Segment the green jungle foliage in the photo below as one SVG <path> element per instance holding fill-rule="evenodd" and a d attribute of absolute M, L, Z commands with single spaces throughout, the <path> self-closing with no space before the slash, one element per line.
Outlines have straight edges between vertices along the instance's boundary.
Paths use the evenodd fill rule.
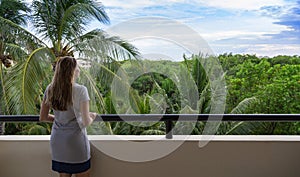
<path fill-rule="evenodd" d="M 136 47 L 116 36 L 109 36 L 105 31 L 98 29 L 87 31 L 88 25 L 92 18 L 103 24 L 109 24 L 109 19 L 102 4 L 92 0 L 67 0 L 63 1 L 45 0 L 33 0 L 31 4 L 16 0 L 2 0 L 0 6 L 0 114 L 12 115 L 17 114 L 39 114 L 40 104 L 43 98 L 43 92 L 53 76 L 52 68 L 61 56 L 76 56 L 90 67 L 81 67 L 81 75 L 78 82 L 87 86 L 91 99 L 90 104 L 91 110 L 104 114 L 208 114 L 217 110 L 230 114 L 300 114 L 300 56 L 294 56 L 258 57 L 254 55 L 224 54 L 215 57 L 211 56 L 193 55 L 189 57 L 183 56 L 183 62 L 140 60 L 139 53 Z M 229 122 L 214 124 L 218 129 L 217 134 L 300 134 L 300 127 L 299 122 Z M 161 122 L 95 122 L 88 129 L 89 134 L 132 134 L 136 135 L 165 134 L 165 124 Z M 51 124 L 40 123 L 0 123 L 0 133 L 13 134 L 51 134 Z M 203 122 L 179 122 L 174 122 L 173 134 L 210 134 L 204 127 L 209 124 Z M 33 25 L 39 37 L 22 27 L 28 22 Z"/>
<path fill-rule="evenodd" d="M 225 73 L 227 92 L 225 113 L 268 114 L 300 114 L 300 108 L 299 101 L 300 99 L 300 58 L 297 56 L 279 56 L 271 58 L 260 58 L 253 55 L 240 55 L 225 54 L 217 56 Z M 194 55 L 181 62 L 163 61 L 144 61 L 160 67 L 158 69 L 159 73 L 151 72 L 143 74 L 133 80 L 130 85 L 129 94 L 130 105 L 125 105 L 123 113 L 130 113 L 127 106 L 131 107 L 136 114 L 161 113 L 171 114 L 209 113 L 211 104 L 211 92 L 205 69 L 201 65 L 201 60 L 206 59 L 199 55 Z M 216 134 L 300 134 L 300 126 L 298 122 L 229 122 L 218 124 L 219 128 Z M 128 134 L 143 135 L 148 134 L 165 134 L 165 124 L 162 122 L 113 122 L 108 123 L 96 122 L 87 129 L 90 134 Z M 186 69 L 195 82 L 199 94 L 198 109 L 186 108 L 182 107 L 183 96 L 180 92 L 176 83 L 169 77 L 163 74 L 169 70 L 176 75 L 180 72 L 176 68 L 177 65 Z M 112 114 L 116 114 L 115 104 L 112 97 L 111 84 L 116 75 L 107 75 L 103 70 L 99 70 L 97 81 L 97 86 L 101 91 L 105 107 L 102 113 Z M 6 134 L 49 134 L 51 131 L 51 126 L 45 123 L 29 124 L 28 123 L 20 124 L 8 123 L 6 126 Z M 204 122 L 174 122 L 173 134 L 202 134 L 206 123 Z M 138 61 L 122 61 L 106 63 L 105 66 L 115 73 L 120 70 L 121 66 L 125 70 L 135 72 Z"/>

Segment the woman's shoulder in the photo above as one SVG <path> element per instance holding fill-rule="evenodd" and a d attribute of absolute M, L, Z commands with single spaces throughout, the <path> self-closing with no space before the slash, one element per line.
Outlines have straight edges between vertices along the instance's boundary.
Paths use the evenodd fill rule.
<path fill-rule="evenodd" d="M 77 84 L 75 83 L 73 86 L 73 96 L 75 96 L 74 99 L 76 99 L 80 101 L 85 100 L 89 100 L 89 97 L 87 88 L 83 85 Z"/>
<path fill-rule="evenodd" d="M 87 88 L 83 85 L 81 85 L 76 83 L 73 85 L 73 89 L 78 90 L 84 90 Z"/>

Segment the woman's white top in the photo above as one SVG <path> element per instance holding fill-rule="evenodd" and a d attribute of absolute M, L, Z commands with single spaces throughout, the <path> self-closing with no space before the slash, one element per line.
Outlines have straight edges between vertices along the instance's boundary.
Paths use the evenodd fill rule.
<path fill-rule="evenodd" d="M 71 163 L 81 163 L 86 161 L 90 159 L 90 146 L 86 130 L 82 122 L 82 117 L 80 111 L 80 102 L 90 100 L 87 89 L 85 86 L 74 83 L 73 88 L 72 95 L 73 101 L 73 105 L 69 106 L 68 110 L 64 111 L 53 110 L 55 119 L 53 123 L 50 141 L 52 160 L 60 162 Z M 45 92 L 45 98 L 47 91 L 48 87 Z"/>

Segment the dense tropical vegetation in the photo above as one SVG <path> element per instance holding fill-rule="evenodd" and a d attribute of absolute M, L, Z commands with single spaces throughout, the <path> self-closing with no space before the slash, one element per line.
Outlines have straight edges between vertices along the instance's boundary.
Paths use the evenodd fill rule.
<path fill-rule="evenodd" d="M 1 96 L 0 105 L 0 114 L 2 114 L 3 110 L 3 106 L 1 106 L 4 102 L 3 95 L 5 95 L 5 91 L 3 90 L 4 78 L 4 74 L 6 73 L 5 68 L 7 68 L 11 67 L 12 63 L 11 63 L 13 58 L 19 58 L 15 55 L 18 50 L 18 46 L 16 46 L 14 41 L 17 39 L 13 36 L 7 35 L 11 32 L 9 28 L 5 28 L 3 24 L 3 27 L 1 27 L 0 36 L 0 78 L 1 82 L 0 87 L 0 98 Z M 0 3 L 0 15 L 1 21 L 5 21 L 11 25 L 17 28 L 20 27 L 17 25 L 25 25 L 26 23 L 27 16 L 26 14 L 30 12 L 30 10 L 28 6 L 23 2 L 16 0 L 1 0 Z M 0 135 L 4 133 L 4 123 L 0 123 Z"/>
<path fill-rule="evenodd" d="M 16 0 L 16 3 L 20 3 L 22 8 L 14 10 L 17 12 L 11 13 L 10 9 L 14 9 L 12 1 L 1 1 L 1 7 L 3 12 L 0 17 L 1 25 L 0 35 L 3 58 L 1 62 L 10 69 L 1 69 L 2 110 L 7 114 L 37 114 L 41 99 L 40 95 L 42 94 L 45 87 L 50 81 L 52 75 L 51 71 L 60 56 L 76 56 L 81 60 L 92 65 L 95 63 L 100 69 L 104 61 L 109 61 L 121 59 L 135 58 L 138 54 L 137 50 L 130 44 L 115 36 L 108 36 L 102 29 L 97 29 L 90 31 L 86 31 L 86 27 L 92 19 L 96 19 L 101 23 L 106 24 L 110 22 L 102 4 L 91 0 L 63 0 L 59 1 L 53 0 L 33 0 L 31 6 L 32 11 L 28 18 L 33 25 L 36 35 L 28 31 L 24 27 L 20 26 L 25 19 L 12 21 L 14 19 L 18 19 L 22 17 L 26 17 L 25 13 L 28 8 L 24 10 L 25 4 L 20 1 Z M 96 85 L 92 72 L 82 72 L 83 79 L 93 95 L 93 104 L 103 103 L 103 99 Z M 19 16 L 21 12 L 24 16 Z M 13 62 L 15 65 L 8 64 Z M 6 18 L 8 16 L 13 18 Z"/>
<path fill-rule="evenodd" d="M 259 113 L 270 114 L 274 113 L 299 114 L 300 112 L 299 102 L 300 96 L 300 57 L 296 56 L 279 56 L 271 58 L 259 58 L 253 55 L 239 55 L 225 54 L 218 57 L 226 73 L 226 79 L 228 90 L 226 102 L 226 113 Z M 159 73 L 148 73 L 137 78 L 132 84 L 132 89 L 131 99 L 136 103 L 130 105 L 137 113 L 145 114 L 155 111 L 155 113 L 181 113 L 181 98 L 179 90 L 171 79 Z M 220 134 L 300 134 L 300 126 L 298 122 L 232 122 L 221 124 L 217 133 Z M 101 123 L 95 123 L 90 127 L 89 132 L 93 134 L 164 134 L 165 128 L 165 124 L 159 122 L 152 124 L 149 122 L 131 124 L 124 122 L 111 122 L 109 127 Z M 209 113 L 210 101 L 210 93 L 209 88 L 205 85 L 208 83 L 207 78 L 203 80 L 200 74 L 205 74 L 202 69 L 196 68 L 200 57 L 196 55 L 178 63 L 181 65 L 188 68 L 195 81 L 197 78 L 205 84 L 199 85 L 202 89 L 199 90 L 200 95 L 199 100 L 205 100 L 198 112 L 187 112 L 190 113 Z M 114 76 L 109 77 L 100 71 L 96 79 L 100 90 L 104 99 L 105 108 L 101 113 L 116 113 L 112 99 L 110 85 Z M 20 126 L 20 124 L 8 124 L 9 133 L 32 134 L 46 134 L 50 133 L 50 125 L 39 127 L 35 127 L 31 125 L 26 125 L 29 127 Z M 120 65 L 130 68 L 138 62 L 133 61 L 129 62 L 123 61 L 118 62 L 105 63 L 115 73 Z M 159 64 L 161 72 L 172 69 L 178 62 L 166 61 L 147 61 Z M 174 134 L 183 134 L 187 133 L 185 129 L 193 124 L 179 121 L 174 130 Z M 205 122 L 198 122 L 191 133 L 194 134 L 201 134 L 205 126 Z M 165 104 L 157 104 L 164 99 L 155 95 L 159 93 L 164 96 Z M 194 72 L 201 70 L 198 75 Z M 175 74 L 178 71 L 174 70 Z"/>
<path fill-rule="evenodd" d="M 178 114 L 183 113 L 209 113 L 213 106 L 212 99 L 215 93 L 208 78 L 208 73 L 200 62 L 213 58 L 194 55 L 190 57 L 183 56 L 183 62 L 176 62 L 163 60 L 157 61 L 145 61 L 141 62 L 138 58 L 139 53 L 135 47 L 116 36 L 109 36 L 101 29 L 86 31 L 87 25 L 92 18 L 103 24 L 109 23 L 109 19 L 102 5 L 91 0 L 34 0 L 31 5 L 32 10 L 29 14 L 29 7 L 20 1 L 2 0 L 0 4 L 0 19 L 1 23 L 0 36 L 0 72 L 1 76 L 0 95 L 1 99 L 0 110 L 2 114 L 38 114 L 43 92 L 53 74 L 52 70 L 60 56 L 76 56 L 79 61 L 85 62 L 89 67 L 82 67 L 81 78 L 77 81 L 89 87 L 92 110 L 102 114 L 129 113 L 147 114 L 154 113 Z M 277 114 L 300 114 L 300 56 L 294 56 L 258 57 L 254 55 L 222 54 L 217 57 L 225 73 L 225 78 L 227 89 L 225 113 Z M 220 124 L 217 134 L 300 134 L 300 126 L 298 122 L 231 122 Z M 135 122 L 131 123 L 121 122 L 96 122 L 87 130 L 92 134 L 165 134 L 165 125 L 161 122 Z M 134 73 L 142 67 L 141 63 L 148 63 L 158 67 L 159 73 L 152 72 L 141 75 L 129 85 L 129 105 L 124 104 L 123 100 L 117 100 L 111 87 L 115 78 L 119 82 L 125 82 L 117 73 L 122 69 Z M 49 134 L 51 130 L 51 124 L 41 123 L 6 123 L 6 134 Z M 196 87 L 196 94 L 200 96 L 192 105 L 183 106 L 186 101 L 179 88 L 177 83 L 186 83 L 187 76 L 191 78 Z M 206 122 L 199 122 L 195 124 L 186 122 L 177 122 L 173 134 L 202 134 Z M 26 30 L 23 26 L 27 20 L 34 25 L 35 34 Z M 161 73 L 172 73 L 177 81 L 167 76 Z M 5 11 L 10 6 L 15 6 L 14 11 Z M 20 3 L 19 7 L 12 3 Z M 24 17 L 25 12 L 30 15 Z M 188 72 L 183 74 L 182 69 Z"/>

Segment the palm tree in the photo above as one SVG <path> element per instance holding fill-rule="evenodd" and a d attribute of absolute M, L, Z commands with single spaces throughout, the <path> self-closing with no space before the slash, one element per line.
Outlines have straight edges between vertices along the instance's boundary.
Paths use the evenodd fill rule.
<path fill-rule="evenodd" d="M 190 71 L 197 86 L 199 94 L 199 99 L 197 104 L 198 106 L 198 111 L 197 111 L 190 107 L 187 107 L 182 113 L 190 113 L 207 114 L 210 112 L 212 105 L 211 101 L 212 93 L 217 94 L 224 94 L 221 92 L 216 92 L 211 90 L 210 83 L 208 80 L 207 74 L 205 70 L 200 61 L 206 60 L 211 58 L 205 58 L 201 55 L 191 55 L 193 56 L 189 59 L 184 56 L 184 64 L 188 69 Z M 219 123 L 213 124 L 218 127 L 216 134 L 248 134 L 261 125 L 256 123 L 250 122 L 240 122 L 234 121 L 236 122 L 229 122 Z M 202 134 L 204 130 L 206 123 L 204 122 L 197 122 L 192 132 L 188 132 L 194 124 L 193 122 L 179 122 L 178 126 L 174 127 L 174 134 L 189 134 L 187 133 L 196 134 Z M 225 110 L 225 113 L 234 114 L 241 114 L 245 113 L 250 106 L 254 104 L 258 101 L 256 97 L 251 97 L 243 100 L 235 107 L 231 110 Z M 222 97 L 219 95 L 214 95 L 217 97 Z M 212 69 L 210 72 L 214 72 Z M 224 77 L 220 79 L 225 79 Z M 225 77 L 225 74 L 222 76 Z"/>
<path fill-rule="evenodd" d="M 39 46 L 29 53 L 27 57 L 13 66 L 9 72 L 9 76 L 5 83 L 7 102 L 9 113 L 20 114 L 36 114 L 44 88 L 50 81 L 51 75 L 51 65 L 55 65 L 60 56 L 74 56 L 86 62 L 91 63 L 99 68 L 104 67 L 101 62 L 119 59 L 130 59 L 139 55 L 135 47 L 117 37 L 109 37 L 103 30 L 97 29 L 85 33 L 87 26 L 92 19 L 96 19 L 99 23 L 107 24 L 110 22 L 102 4 L 91 0 L 34 0 L 32 3 L 32 23 L 40 40 L 27 42 L 26 45 L 39 44 Z M 81 80 L 87 85 L 90 90 L 92 101 L 95 103 L 97 99 L 99 107 L 97 107 L 99 112 L 104 110 L 104 101 L 97 87 L 94 79 L 93 72 L 88 72 L 88 70 L 82 69 L 82 76 Z M 32 39 L 38 37 L 32 34 Z"/>
<path fill-rule="evenodd" d="M 27 13 L 31 11 L 27 6 L 27 4 L 18 0 L 0 0 L 0 19 L 1 23 L 0 36 L 0 78 L 1 82 L 0 87 L 0 97 L 2 98 L 5 93 L 3 85 L 4 83 L 5 68 L 11 67 L 12 61 L 20 58 L 20 52 L 19 48 L 14 41 L 17 40 L 11 34 L 15 32 L 15 31 L 7 27 L 6 24 L 10 24 L 12 26 L 25 25 L 26 23 Z M 4 133 L 4 123 L 0 123 L 0 135 Z M 2 105 L 3 103 L 3 99 L 1 99 L 0 104 L 0 115 L 3 114 L 3 109 Z"/>
<path fill-rule="evenodd" d="M 137 79 L 135 84 L 137 90 L 129 90 L 132 91 L 128 98 L 131 100 L 130 104 L 125 104 L 122 102 L 121 110 L 119 106 L 119 111 L 127 114 L 131 112 L 129 107 L 136 113 L 143 114 L 148 114 L 152 112 L 159 114 L 163 113 L 167 106 L 171 108 L 168 113 L 191 114 L 207 114 L 210 112 L 212 105 L 211 100 L 212 94 L 222 94 L 222 92 L 218 92 L 212 91 L 206 72 L 200 62 L 203 59 L 201 55 L 193 55 L 190 60 L 184 57 L 185 61 L 181 65 L 188 68 L 189 73 L 182 73 L 180 69 L 175 70 L 174 74 L 180 84 L 188 85 L 187 78 L 187 74 L 191 75 L 197 87 L 195 90 L 200 94 L 196 104 L 191 104 L 186 105 L 179 111 L 173 107 L 177 104 L 182 105 L 178 101 L 184 101 L 183 97 L 178 95 L 173 102 L 169 96 L 168 98 L 169 92 L 174 92 L 176 86 L 171 84 L 173 80 L 166 79 L 160 85 L 154 74 L 149 73 L 140 78 L 142 79 Z M 165 134 L 165 125 L 162 121 L 145 128 L 148 122 L 137 123 L 138 127 L 134 127 L 124 122 L 118 122 L 111 125 L 114 134 Z M 217 134 L 235 134 L 239 133 L 242 134 L 249 133 L 259 126 L 258 124 L 245 122 L 227 122 L 220 124 Z M 206 124 L 203 122 L 196 122 L 198 123 L 178 121 L 173 130 L 174 134 L 202 134 Z M 235 114 L 240 114 L 245 113 L 250 106 L 254 104 L 257 100 L 254 96 L 243 100 L 233 110 L 226 110 L 226 113 Z M 106 105 L 111 112 L 109 113 L 115 113 L 116 111 L 112 105 L 112 98 L 110 93 L 105 97 Z M 92 133 L 107 134 L 102 127 L 101 131 L 100 129 Z M 127 68 L 128 71 L 133 71 L 135 67 L 134 62 L 130 62 L 132 67 Z M 143 85 L 150 84 L 150 86 L 144 89 Z M 153 62 L 153 68 L 157 68 L 155 62 Z M 159 97 L 151 96 L 159 93 Z M 137 91 L 143 91 L 142 95 Z M 192 103 L 194 99 L 184 98 L 191 100 Z M 167 68 L 171 70 L 172 65 Z M 157 65 L 161 65 L 161 60 Z M 190 95 L 185 95 L 186 97 Z"/>
<path fill-rule="evenodd" d="M 27 24 L 26 19 L 29 16 L 26 14 L 30 12 L 30 8 L 28 7 L 26 3 L 19 0 L 0 0 L 0 16 L 11 21 L 16 24 L 21 25 L 25 25 Z"/>

